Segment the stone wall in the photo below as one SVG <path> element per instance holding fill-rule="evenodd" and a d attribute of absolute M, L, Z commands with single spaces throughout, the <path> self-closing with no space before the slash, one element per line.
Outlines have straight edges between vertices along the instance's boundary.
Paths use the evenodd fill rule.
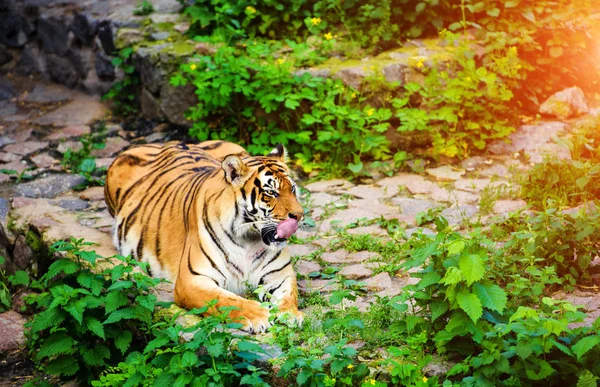
<path fill-rule="evenodd" d="M 63 84 L 71 88 L 80 88 L 91 94 L 104 94 L 120 75 L 111 62 L 111 56 L 116 53 L 114 38 L 116 32 L 120 27 L 138 27 L 144 18 L 132 15 L 137 0 L 0 0 L 0 72 L 15 72 L 28 75 L 33 74 L 39 75 L 48 80 Z M 177 0 L 155 0 L 153 3 L 157 12 L 176 13 L 181 9 Z"/>

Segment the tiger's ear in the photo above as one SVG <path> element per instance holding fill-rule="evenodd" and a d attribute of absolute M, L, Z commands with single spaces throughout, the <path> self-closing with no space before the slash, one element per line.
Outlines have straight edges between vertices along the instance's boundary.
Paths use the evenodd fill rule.
<path fill-rule="evenodd" d="M 283 145 L 279 144 L 266 156 L 276 159 L 280 161 L 285 161 L 287 157 L 287 152 Z"/>
<path fill-rule="evenodd" d="M 237 155 L 228 155 L 223 159 L 222 163 L 222 167 L 225 174 L 225 178 L 228 183 L 235 184 L 241 184 L 246 181 L 250 174 L 250 170 Z"/>

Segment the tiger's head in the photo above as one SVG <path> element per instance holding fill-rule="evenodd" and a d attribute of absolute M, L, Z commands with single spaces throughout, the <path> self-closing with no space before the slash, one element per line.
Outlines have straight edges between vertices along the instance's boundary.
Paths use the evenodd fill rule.
<path fill-rule="evenodd" d="M 236 155 L 230 155 L 223 158 L 222 165 L 226 181 L 234 190 L 238 207 L 235 211 L 235 216 L 241 224 L 233 227 L 243 231 L 245 237 L 259 236 L 266 245 L 278 245 L 284 243 L 291 234 L 301 225 L 304 218 L 304 211 L 298 200 L 298 189 L 296 184 L 291 178 L 289 169 L 285 163 L 286 153 L 283 145 L 279 145 L 266 156 L 253 156 L 240 158 Z M 290 227 L 294 228 L 290 233 Z M 287 228 L 287 232 L 282 231 Z"/>

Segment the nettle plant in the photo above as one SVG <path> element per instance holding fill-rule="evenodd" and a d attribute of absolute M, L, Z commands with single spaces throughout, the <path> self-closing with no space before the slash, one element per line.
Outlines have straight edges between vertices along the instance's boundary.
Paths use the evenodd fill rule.
<path fill-rule="evenodd" d="M 72 239 L 66 242 L 58 242 L 51 246 L 51 252 L 66 256 L 53 263 L 37 284 L 31 286 L 42 291 L 34 299 L 39 311 L 28 325 L 28 345 L 36 362 L 41 365 L 45 373 L 65 379 L 76 378 L 87 385 L 98 376 L 105 368 L 118 365 L 129 351 L 139 348 L 147 340 L 157 299 L 152 290 L 165 280 L 148 277 L 146 265 L 130 258 L 118 256 L 102 262 L 96 262 L 100 257 L 93 251 L 84 250 L 92 245 L 80 239 Z"/>
<path fill-rule="evenodd" d="M 515 297 L 501 286 L 507 273 L 496 274 L 488 257 L 494 256 L 495 246 L 478 231 L 466 237 L 450 230 L 444 218 L 438 218 L 435 222 L 439 233 L 434 237 L 420 236 L 408 242 L 413 245 L 412 258 L 404 264 L 407 269 L 421 267 L 420 271 L 414 274 L 420 281 L 394 300 L 397 309 L 412 312 L 403 317 L 407 330 L 425 332 L 424 344 L 433 343 L 438 353 L 449 353 L 463 359 L 445 375 L 450 378 L 461 376 L 464 385 L 485 386 L 490 385 L 513 386 L 544 381 L 545 385 L 563 385 L 577 379 L 581 382 L 598 379 L 600 368 L 592 359 L 597 358 L 600 350 L 599 319 L 590 327 L 570 328 L 569 324 L 582 322 L 585 315 L 570 303 L 536 295 L 524 300 L 522 291 Z M 530 302 L 531 306 L 519 305 Z"/>
<path fill-rule="evenodd" d="M 387 120 L 393 115 L 390 109 L 370 107 L 357 91 L 343 85 L 342 81 L 317 77 L 308 73 L 300 74 L 294 73 L 293 58 L 275 57 L 278 45 L 266 43 L 250 44 L 243 49 L 226 46 L 221 47 L 213 56 L 202 56 L 181 67 L 181 71 L 172 77 L 171 82 L 175 86 L 190 83 L 195 86 L 199 103 L 189 111 L 188 117 L 194 124 L 189 133 L 199 140 L 220 139 L 246 143 L 249 152 L 259 154 L 266 151 L 275 143 L 286 144 L 298 163 L 307 171 L 326 162 L 340 171 L 347 165 L 351 172 L 358 174 L 363 170 L 362 155 L 377 159 L 389 159 L 388 141 L 383 133 L 388 129 Z"/>
<path fill-rule="evenodd" d="M 396 117 L 401 120 L 398 132 L 429 131 L 432 137 L 434 155 L 465 157 L 474 152 L 483 150 L 490 141 L 506 137 L 515 130 L 511 117 L 515 117 L 507 103 L 512 100 L 514 83 L 519 76 L 520 63 L 516 47 L 506 48 L 490 53 L 486 65 L 475 60 L 475 53 L 466 37 L 443 30 L 440 37 L 446 40 L 450 46 L 456 45 L 452 59 L 444 63 L 438 63 L 428 69 L 423 83 L 411 82 L 404 86 L 408 94 L 403 98 L 396 98 L 391 102 L 397 110 Z M 419 101 L 417 106 L 412 106 L 412 101 Z"/>

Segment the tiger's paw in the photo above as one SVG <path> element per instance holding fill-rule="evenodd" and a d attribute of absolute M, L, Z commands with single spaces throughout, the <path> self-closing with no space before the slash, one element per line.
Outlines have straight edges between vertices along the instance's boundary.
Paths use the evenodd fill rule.
<path fill-rule="evenodd" d="M 278 320 L 284 323 L 289 326 L 293 326 L 302 327 L 304 320 L 304 313 L 296 309 L 288 309 L 288 310 L 280 312 L 278 316 Z"/>
<path fill-rule="evenodd" d="M 258 305 L 254 306 L 245 308 L 241 311 L 242 313 L 242 321 L 239 321 L 244 325 L 241 329 L 244 331 L 251 333 L 263 333 L 272 325 L 269 319 L 270 314 L 269 310 Z"/>

